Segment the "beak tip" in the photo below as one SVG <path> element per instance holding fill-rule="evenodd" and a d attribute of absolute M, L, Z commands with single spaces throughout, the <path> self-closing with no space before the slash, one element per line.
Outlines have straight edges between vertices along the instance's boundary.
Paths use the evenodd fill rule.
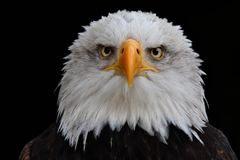
<path fill-rule="evenodd" d="M 128 87 L 131 87 L 133 83 L 133 80 L 127 80 Z"/>

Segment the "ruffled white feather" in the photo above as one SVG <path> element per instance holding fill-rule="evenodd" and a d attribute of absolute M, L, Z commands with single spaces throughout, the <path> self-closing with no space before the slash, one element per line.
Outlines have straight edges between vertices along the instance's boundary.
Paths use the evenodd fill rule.
<path fill-rule="evenodd" d="M 201 131 L 207 120 L 204 101 L 204 93 L 201 76 L 203 73 L 199 68 L 201 61 L 198 56 L 191 48 L 191 43 L 183 34 L 179 26 L 174 26 L 165 19 L 161 19 L 150 13 L 121 11 L 110 15 L 90 24 L 83 33 L 79 34 L 79 39 L 74 42 L 70 49 L 72 53 L 67 57 L 69 59 L 64 68 L 65 72 L 61 82 L 61 87 L 59 95 L 59 114 L 61 117 L 60 130 L 72 146 L 76 146 L 80 135 L 84 135 L 84 146 L 86 142 L 87 134 L 93 130 L 96 136 L 100 134 L 103 127 L 108 124 L 112 130 L 120 130 L 123 125 L 127 123 L 133 130 L 137 126 L 139 126 L 151 135 L 157 135 L 161 141 L 166 143 L 168 136 L 168 128 L 169 124 L 173 124 L 182 130 L 191 138 L 194 136 L 201 141 L 193 128 Z M 157 47 L 160 45 L 165 45 L 167 49 L 166 57 L 160 62 L 152 61 L 147 55 L 143 55 L 151 64 L 156 66 L 160 69 L 160 73 L 146 72 L 147 76 L 141 76 L 135 77 L 132 87 L 128 87 L 125 79 L 122 75 L 117 75 L 112 71 L 102 71 L 101 67 L 111 64 L 114 60 L 103 60 L 99 59 L 96 48 L 98 44 L 115 46 L 118 50 L 122 41 L 128 38 L 133 38 L 138 40 L 142 45 L 143 49 L 150 47 Z"/>

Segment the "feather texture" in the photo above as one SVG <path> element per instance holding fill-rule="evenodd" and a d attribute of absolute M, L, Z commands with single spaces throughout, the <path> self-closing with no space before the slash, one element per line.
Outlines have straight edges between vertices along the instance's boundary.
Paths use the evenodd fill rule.
<path fill-rule="evenodd" d="M 100 135 L 102 129 L 105 125 L 109 125 L 112 130 L 120 130 L 126 123 L 133 129 L 138 126 L 145 130 L 148 134 L 158 136 L 161 141 L 166 143 L 168 136 L 168 127 L 171 123 L 176 126 L 186 133 L 192 139 L 193 135 L 201 141 L 196 132 L 192 131 L 192 126 L 201 131 L 207 121 L 207 116 L 205 111 L 204 94 L 202 86 L 203 82 L 201 76 L 203 73 L 199 68 L 201 61 L 198 56 L 191 48 L 191 41 L 186 38 L 179 26 L 175 26 L 151 13 L 120 11 L 96 21 L 85 27 L 86 31 L 80 34 L 79 37 L 70 48 L 71 54 L 67 57 L 67 61 L 64 68 L 65 73 L 60 84 L 61 86 L 59 97 L 59 115 L 61 115 L 61 121 L 59 129 L 72 146 L 76 146 L 80 135 L 84 135 L 84 144 L 89 132 L 93 131 L 96 136 Z M 99 57 L 97 49 L 98 45 L 112 46 L 117 50 L 119 50 L 121 43 L 128 38 L 133 38 L 140 42 L 144 51 L 148 48 L 156 47 L 164 45 L 166 49 L 165 57 L 160 61 L 153 61 L 145 51 L 143 54 L 144 58 L 151 64 L 160 69 L 160 73 L 146 72 L 146 76 L 137 76 L 134 80 L 133 86 L 129 88 L 123 76 L 117 75 L 111 71 L 108 72 L 101 70 L 104 66 L 112 64 L 117 55 L 115 54 L 111 59 L 103 60 Z"/>
<path fill-rule="evenodd" d="M 93 132 L 89 132 L 89 136 L 86 143 L 86 150 L 83 152 L 82 136 L 80 136 L 80 141 L 79 146 L 75 149 L 74 147 L 70 147 L 69 144 L 61 134 L 57 133 L 57 126 L 53 125 L 47 129 L 44 133 L 32 141 L 30 145 L 26 146 L 31 146 L 28 150 L 27 154 L 28 160 L 147 160 L 213 160 L 237 160 L 236 156 L 232 150 L 226 138 L 223 133 L 207 123 L 205 128 L 203 126 L 204 134 L 197 131 L 199 136 L 203 141 L 205 145 L 204 145 L 194 138 L 193 138 L 192 142 L 187 135 L 176 127 L 170 124 L 169 133 L 168 144 L 160 142 L 156 136 L 151 136 L 141 128 L 137 127 L 133 130 L 126 125 L 124 125 L 120 131 L 112 131 L 109 126 L 105 126 L 102 130 L 102 132 L 98 138 L 95 137 Z M 26 160 L 22 156 L 19 160 Z"/>

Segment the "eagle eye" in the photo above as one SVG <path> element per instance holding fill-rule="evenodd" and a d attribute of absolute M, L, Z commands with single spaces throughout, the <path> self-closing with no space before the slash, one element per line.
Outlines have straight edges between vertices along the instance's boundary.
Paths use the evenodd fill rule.
<path fill-rule="evenodd" d="M 99 53 L 102 58 L 107 58 L 112 55 L 113 51 L 113 48 L 111 47 L 104 46 L 100 46 L 99 49 Z"/>
<path fill-rule="evenodd" d="M 149 49 L 149 53 L 154 60 L 161 60 L 164 56 L 164 51 L 165 51 L 163 46 L 162 46 L 155 48 L 151 48 Z"/>

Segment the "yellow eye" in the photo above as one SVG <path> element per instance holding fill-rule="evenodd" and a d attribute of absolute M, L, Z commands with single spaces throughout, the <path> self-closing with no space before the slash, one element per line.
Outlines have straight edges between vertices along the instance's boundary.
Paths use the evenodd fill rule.
<path fill-rule="evenodd" d="M 113 48 L 111 47 L 106 47 L 103 46 L 99 47 L 99 53 L 102 58 L 106 58 L 110 56 L 113 52 Z"/>
<path fill-rule="evenodd" d="M 150 51 L 150 55 L 156 60 L 161 60 L 163 58 L 164 54 L 164 48 L 162 47 L 159 47 L 155 48 L 151 48 Z"/>

